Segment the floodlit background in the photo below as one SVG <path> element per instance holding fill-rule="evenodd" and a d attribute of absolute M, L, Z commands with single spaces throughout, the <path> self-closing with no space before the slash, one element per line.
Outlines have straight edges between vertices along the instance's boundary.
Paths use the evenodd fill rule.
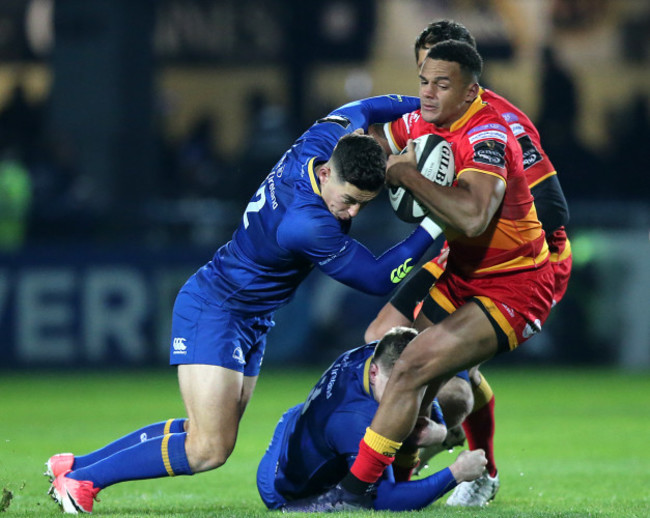
<path fill-rule="evenodd" d="M 0 368 L 166 365 L 171 309 L 177 290 L 231 235 L 250 196 L 281 154 L 316 119 L 349 100 L 385 93 L 418 94 L 412 43 L 427 22 L 443 17 L 462 21 L 475 35 L 486 64 L 482 83 L 507 97 L 530 115 L 540 130 L 544 146 L 558 170 L 572 214 L 568 230 L 573 245 L 574 269 L 567 296 L 552 313 L 542 334 L 498 362 L 537 365 L 612 365 L 635 370 L 650 369 L 650 322 L 647 299 L 650 282 L 650 192 L 647 159 L 650 130 L 650 4 L 645 0 L 348 0 L 313 2 L 300 0 L 2 0 L 0 8 Z M 299 290 L 295 301 L 277 313 L 277 325 L 268 339 L 267 365 L 328 364 L 342 350 L 362 344 L 363 330 L 386 300 L 361 295 L 315 272 Z M 371 204 L 353 225 L 353 234 L 378 254 L 408 234 L 411 227 L 395 219 L 385 198 Z"/>

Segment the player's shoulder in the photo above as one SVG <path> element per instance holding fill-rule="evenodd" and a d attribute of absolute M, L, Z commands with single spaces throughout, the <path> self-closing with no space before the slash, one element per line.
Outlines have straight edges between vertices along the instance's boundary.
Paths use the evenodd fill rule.
<path fill-rule="evenodd" d="M 287 249 L 300 250 L 312 248 L 324 239 L 333 235 L 342 234 L 341 226 L 335 217 L 331 214 L 318 195 L 310 191 L 308 187 L 302 185 L 296 187 L 296 191 L 292 200 L 278 226 L 278 242 Z"/>
<path fill-rule="evenodd" d="M 494 108 L 508 124 L 517 137 L 519 133 L 532 133 L 536 135 L 537 131 L 531 120 L 526 113 L 514 104 L 504 97 L 488 89 L 484 89 L 481 95 L 484 101 Z"/>
<path fill-rule="evenodd" d="M 468 139 L 470 143 L 488 138 L 496 138 L 505 142 L 508 141 L 508 135 L 511 131 L 507 123 L 494 107 L 484 103 L 479 110 L 475 111 L 459 129 Z"/>
<path fill-rule="evenodd" d="M 397 119 L 390 124 L 395 125 L 402 125 L 407 134 L 423 133 L 423 128 L 427 127 L 431 124 L 428 123 L 422 118 L 420 109 L 403 114 L 399 119 Z"/>
<path fill-rule="evenodd" d="M 511 111 L 519 113 L 523 113 L 520 109 L 507 99 L 503 96 L 491 90 L 483 88 L 481 91 L 481 98 L 491 106 L 492 106 L 500 113 Z"/>

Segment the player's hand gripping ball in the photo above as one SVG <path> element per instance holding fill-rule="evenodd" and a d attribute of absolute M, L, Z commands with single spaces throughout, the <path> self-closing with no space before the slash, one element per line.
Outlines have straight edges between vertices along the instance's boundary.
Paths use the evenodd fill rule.
<path fill-rule="evenodd" d="M 455 166 L 451 146 L 446 140 L 437 135 L 429 134 L 413 139 L 418 171 L 430 180 L 444 186 L 452 185 L 455 175 Z M 401 220 L 412 223 L 421 222 L 428 213 L 428 210 L 418 202 L 410 192 L 402 187 L 391 187 L 389 189 L 389 197 L 391 205 L 396 214 Z"/>

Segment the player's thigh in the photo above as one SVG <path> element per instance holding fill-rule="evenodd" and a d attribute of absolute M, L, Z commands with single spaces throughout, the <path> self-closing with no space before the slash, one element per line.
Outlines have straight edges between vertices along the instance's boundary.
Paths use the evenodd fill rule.
<path fill-rule="evenodd" d="M 494 356 L 498 349 L 498 343 L 497 336 L 492 323 L 477 304 L 468 302 L 435 324 L 422 311 L 418 317 L 414 325 L 421 332 L 404 351 L 421 358 L 420 362 L 436 363 L 430 367 L 437 372 L 443 372 L 448 378 L 463 370 L 468 369 Z"/>

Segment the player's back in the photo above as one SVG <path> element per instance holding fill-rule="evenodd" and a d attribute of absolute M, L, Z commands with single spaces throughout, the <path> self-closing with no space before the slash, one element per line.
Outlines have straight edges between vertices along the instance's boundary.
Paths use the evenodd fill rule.
<path fill-rule="evenodd" d="M 230 241 L 217 250 L 212 260 L 197 272 L 197 281 L 213 298 L 215 302 L 234 311 L 257 314 L 271 312 L 289 301 L 292 297 L 297 287 L 313 268 L 314 263 L 306 252 L 288 249 L 282 238 L 299 233 L 310 236 L 320 233 L 333 233 L 337 235 L 349 231 L 349 223 L 342 225 L 329 211 L 320 197 L 316 175 L 316 164 L 327 161 L 340 135 L 319 127 L 312 127 L 285 154 L 265 179 L 247 206 L 240 224 Z"/>

